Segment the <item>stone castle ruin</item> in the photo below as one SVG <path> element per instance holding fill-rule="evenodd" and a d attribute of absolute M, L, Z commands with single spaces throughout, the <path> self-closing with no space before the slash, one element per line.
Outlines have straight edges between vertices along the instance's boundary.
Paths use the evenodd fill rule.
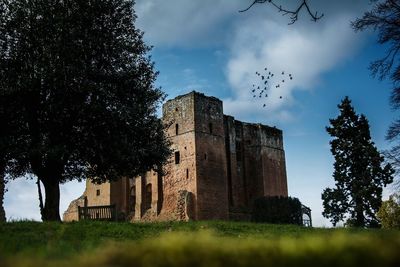
<path fill-rule="evenodd" d="M 249 220 L 252 202 L 261 196 L 288 196 L 285 160 L 282 131 L 274 127 L 259 124 L 247 123 L 236 120 L 232 116 L 224 115 L 222 101 L 197 92 L 192 92 L 167 101 L 163 106 L 163 121 L 171 126 L 165 131 L 172 144 L 172 154 L 169 160 L 163 167 L 162 173 L 152 170 L 137 177 L 122 178 L 118 181 L 96 185 L 87 180 L 84 194 L 72 202 L 64 215 L 64 221 L 79 220 L 82 214 L 93 218 L 102 218 L 107 211 L 106 207 L 112 207 L 115 217 L 128 218 L 134 221 L 182 220 Z M 87 207 L 83 213 L 81 207 Z"/>

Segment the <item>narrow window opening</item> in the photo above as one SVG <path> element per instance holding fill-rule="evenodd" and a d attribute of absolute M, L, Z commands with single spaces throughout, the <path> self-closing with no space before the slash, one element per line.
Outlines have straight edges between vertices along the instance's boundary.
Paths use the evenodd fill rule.
<path fill-rule="evenodd" d="M 186 177 L 188 180 L 189 176 L 189 171 L 190 170 L 186 169 Z"/>
<path fill-rule="evenodd" d="M 180 162 L 180 155 L 179 151 L 177 151 L 174 153 L 175 157 L 175 164 L 179 164 Z"/>
<path fill-rule="evenodd" d="M 146 187 L 146 198 L 145 207 L 146 209 L 150 209 L 151 208 L 152 198 L 152 184 L 148 184 Z"/>
<path fill-rule="evenodd" d="M 177 136 L 179 132 L 179 126 L 177 123 L 175 126 L 175 132 Z"/>
<path fill-rule="evenodd" d="M 207 160 L 207 154 L 205 152 L 204 157 L 204 159 Z"/>
<path fill-rule="evenodd" d="M 212 134 L 213 132 L 213 127 L 212 123 L 209 123 L 209 133 Z"/>
<path fill-rule="evenodd" d="M 134 212 L 135 211 L 136 201 L 136 187 L 134 186 L 132 186 L 130 190 L 130 205 L 129 209 Z"/>
<path fill-rule="evenodd" d="M 100 196 L 100 189 L 97 189 L 96 192 L 96 196 Z"/>

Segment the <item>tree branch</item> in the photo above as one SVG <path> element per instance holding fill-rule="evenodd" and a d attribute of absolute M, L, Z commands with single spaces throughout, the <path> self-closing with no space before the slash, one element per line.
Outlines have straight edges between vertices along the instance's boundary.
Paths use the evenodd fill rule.
<path fill-rule="evenodd" d="M 285 8 L 284 8 L 280 5 L 276 4 L 273 0 L 254 0 L 252 4 L 248 7 L 245 9 L 238 11 L 241 12 L 245 12 L 252 8 L 255 4 L 258 4 L 269 3 L 277 9 L 278 9 L 278 12 L 282 12 L 283 14 L 282 13 L 283 16 L 288 15 L 290 16 L 291 22 L 287 24 L 291 25 L 295 23 L 298 19 L 298 16 L 300 12 L 303 8 L 305 8 L 310 16 L 312 21 L 316 21 L 322 18 L 324 15 L 323 13 L 319 15 L 318 12 L 312 12 L 307 2 L 307 0 L 302 0 L 302 1 L 298 7 L 294 10 L 289 10 Z"/>

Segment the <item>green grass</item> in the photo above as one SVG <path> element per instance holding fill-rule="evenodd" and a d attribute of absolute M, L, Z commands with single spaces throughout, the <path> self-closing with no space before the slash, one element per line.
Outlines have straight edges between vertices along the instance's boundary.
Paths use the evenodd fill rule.
<path fill-rule="evenodd" d="M 400 266 L 400 231 L 351 229 L 333 229 L 307 228 L 296 226 L 229 222 L 151 223 L 116 223 L 94 222 L 64 223 L 14 222 L 0 225 L 0 266 L 200 266 L 317 266 Z"/>

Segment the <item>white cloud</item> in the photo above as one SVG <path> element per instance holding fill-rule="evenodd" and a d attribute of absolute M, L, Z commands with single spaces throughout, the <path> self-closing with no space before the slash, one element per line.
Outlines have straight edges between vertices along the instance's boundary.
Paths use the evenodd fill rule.
<path fill-rule="evenodd" d="M 250 109 L 265 113 L 265 109 L 260 108 L 265 102 L 270 121 L 280 120 L 293 117 L 285 113 L 284 110 L 294 104 L 293 94 L 294 90 L 311 90 L 318 84 L 321 74 L 332 69 L 354 53 L 360 39 L 349 26 L 349 21 L 355 16 L 351 14 L 341 13 L 331 17 L 323 23 L 289 26 L 272 20 L 266 17 L 253 17 L 241 22 L 236 31 L 231 47 L 231 57 L 227 64 L 227 77 L 232 89 L 232 97 L 226 100 L 226 112 L 238 116 L 246 116 Z M 264 71 L 265 66 L 280 78 L 281 71 L 293 74 L 293 80 L 289 80 L 284 76 L 285 83 L 281 83 L 281 79 L 271 86 L 268 93 L 268 98 L 254 98 L 250 91 L 254 83 L 260 80 L 254 73 Z M 279 82 L 280 88 L 274 87 Z M 286 116 L 280 116 L 283 112 Z"/>
<path fill-rule="evenodd" d="M 355 34 L 350 27 L 350 22 L 368 8 L 368 1 L 359 0 L 351 1 L 309 1 L 313 11 L 324 13 L 324 17 L 316 23 L 310 21 L 306 10 L 302 11 L 297 22 L 293 25 L 286 25 L 290 20 L 288 16 L 284 16 L 269 4 L 260 4 L 243 13 L 237 12 L 253 2 L 240 0 L 208 0 L 198 1 L 176 0 L 165 1 L 161 0 L 137 0 L 136 8 L 138 16 L 138 26 L 145 31 L 145 39 L 158 47 L 190 48 L 215 47 L 219 50 L 230 51 L 225 71 L 227 80 L 232 89 L 231 95 L 225 99 L 225 111 L 240 118 L 260 117 L 268 110 L 268 122 L 293 119 L 288 109 L 297 103 L 292 95 L 295 90 L 311 90 L 319 84 L 321 74 L 332 69 L 354 53 L 360 38 L 360 34 Z M 253 98 L 249 91 L 255 79 L 254 72 L 262 70 L 266 66 L 278 74 L 283 70 L 293 73 L 294 79 L 277 88 L 272 87 L 268 98 Z M 204 82 L 192 81 L 183 87 L 178 81 L 181 90 L 203 89 Z M 284 1 L 276 0 L 278 4 L 294 8 L 299 0 Z M 187 74 L 182 79 L 187 80 Z"/>
<path fill-rule="evenodd" d="M 36 220 L 40 220 L 40 214 L 37 187 L 34 180 L 27 180 L 22 178 L 8 182 L 6 186 L 8 190 L 5 195 L 5 199 L 4 206 L 6 212 L 6 216 L 8 220 L 19 220 L 23 219 Z"/>
<path fill-rule="evenodd" d="M 145 31 L 145 39 L 149 41 L 151 45 L 177 46 L 206 45 L 219 43 L 223 41 L 227 28 L 223 26 L 231 19 L 233 14 L 237 14 L 242 4 L 240 1 L 225 0 L 204 0 L 200 1 L 174 0 L 167 1 L 163 0 L 137 0 L 136 7 L 136 12 L 138 16 L 137 23 L 138 27 Z"/>
<path fill-rule="evenodd" d="M 37 189 L 36 180 L 28 180 L 24 178 L 20 178 L 9 182 L 6 186 L 8 190 L 5 195 L 5 201 L 4 206 L 6 213 L 7 220 L 19 220 L 24 219 L 40 221 L 41 219 L 39 207 L 38 193 Z M 80 183 L 76 181 L 72 181 L 60 186 L 60 216 L 62 216 L 64 211 L 67 209 L 70 202 L 82 195 L 86 183 Z M 44 191 L 42 186 L 43 197 L 45 197 Z"/>

